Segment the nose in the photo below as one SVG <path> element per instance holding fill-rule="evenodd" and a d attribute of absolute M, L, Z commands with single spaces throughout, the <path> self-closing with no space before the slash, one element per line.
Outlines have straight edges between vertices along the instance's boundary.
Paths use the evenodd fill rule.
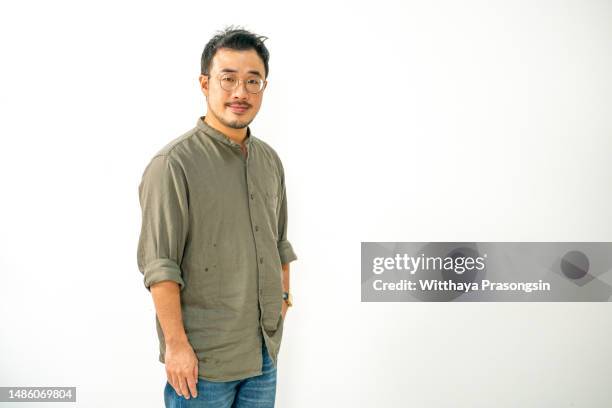
<path fill-rule="evenodd" d="M 248 97 L 248 93 L 246 90 L 246 84 L 244 81 L 240 81 L 238 85 L 233 91 L 232 93 L 232 97 L 241 99 L 245 99 Z"/>

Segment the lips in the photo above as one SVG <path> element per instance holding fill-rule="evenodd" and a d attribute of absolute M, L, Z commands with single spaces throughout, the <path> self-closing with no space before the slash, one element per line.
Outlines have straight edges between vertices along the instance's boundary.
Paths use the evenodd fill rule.
<path fill-rule="evenodd" d="M 242 113 L 249 109 L 249 107 L 248 105 L 236 104 L 230 104 L 228 106 L 231 111 L 235 113 Z"/>

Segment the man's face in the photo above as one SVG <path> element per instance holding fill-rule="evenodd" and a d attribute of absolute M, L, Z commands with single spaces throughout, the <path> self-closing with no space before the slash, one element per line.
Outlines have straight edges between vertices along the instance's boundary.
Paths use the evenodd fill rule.
<path fill-rule="evenodd" d="M 250 124 L 257 114 L 261 105 L 264 91 L 266 84 L 264 63 L 254 49 L 241 51 L 224 48 L 220 48 L 214 55 L 209 72 L 209 76 L 200 75 L 200 81 L 203 92 L 206 96 L 209 113 L 225 126 L 236 129 L 244 128 Z M 220 77 L 226 74 L 235 75 L 240 81 L 239 86 L 232 90 L 227 90 L 221 87 Z M 264 88 L 257 94 L 249 93 L 246 89 L 246 81 L 260 80 L 264 80 Z"/>

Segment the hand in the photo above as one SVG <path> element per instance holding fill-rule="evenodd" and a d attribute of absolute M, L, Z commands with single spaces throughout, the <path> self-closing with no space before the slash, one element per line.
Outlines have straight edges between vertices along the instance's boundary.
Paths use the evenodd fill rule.
<path fill-rule="evenodd" d="M 285 316 L 288 309 L 288 306 L 286 302 L 284 300 L 282 303 L 282 308 L 281 312 L 283 320 L 285 319 Z"/>
<path fill-rule="evenodd" d="M 189 342 L 185 340 L 180 342 L 166 344 L 165 363 L 168 381 L 179 396 L 183 395 L 186 399 L 190 399 L 190 393 L 195 399 L 197 396 L 198 359 Z"/>

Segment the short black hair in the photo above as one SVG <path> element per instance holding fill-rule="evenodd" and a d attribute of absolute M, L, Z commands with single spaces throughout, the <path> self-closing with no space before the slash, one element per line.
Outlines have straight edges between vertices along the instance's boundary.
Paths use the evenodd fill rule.
<path fill-rule="evenodd" d="M 219 31 L 211 38 L 204 48 L 201 59 L 201 75 L 209 75 L 211 63 L 216 52 L 221 48 L 227 48 L 240 51 L 254 49 L 262 60 L 265 68 L 265 78 L 267 78 L 269 70 L 269 51 L 263 42 L 269 37 L 255 34 L 243 28 L 231 26 L 229 26 Z"/>

